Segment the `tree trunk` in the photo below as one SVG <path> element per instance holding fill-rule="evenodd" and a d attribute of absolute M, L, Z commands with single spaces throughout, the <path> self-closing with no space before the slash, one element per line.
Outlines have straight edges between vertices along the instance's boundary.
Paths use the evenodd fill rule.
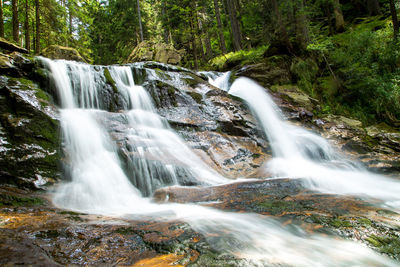
<path fill-rule="evenodd" d="M 390 8 L 392 19 L 394 34 L 394 38 L 395 40 L 398 36 L 399 30 L 399 24 L 398 20 L 397 13 L 395 5 L 394 0 L 390 0 Z"/>
<path fill-rule="evenodd" d="M 275 13 L 277 26 L 278 32 L 280 36 L 281 40 L 285 45 L 288 51 L 292 53 L 293 53 L 293 47 L 289 39 L 289 37 L 285 26 L 282 20 L 281 14 L 279 8 L 277 1 L 278 0 L 272 0 L 272 4 L 274 13 Z"/>
<path fill-rule="evenodd" d="M 202 39 L 202 27 L 201 22 L 198 15 L 197 8 L 196 9 L 195 13 L 196 27 L 196 35 L 200 36 L 199 37 L 198 39 L 200 44 L 200 51 L 203 64 L 205 61 L 206 63 L 206 57 L 204 51 L 204 47 Z"/>
<path fill-rule="evenodd" d="M 30 50 L 30 38 L 29 21 L 29 4 L 28 0 L 25 0 L 25 19 L 24 23 L 25 33 L 25 47 L 29 52 Z"/>
<path fill-rule="evenodd" d="M 39 14 L 40 8 L 39 4 L 40 6 L 39 0 L 35 0 L 35 7 L 36 25 L 36 35 L 35 39 L 36 43 L 35 48 L 35 53 L 38 54 L 40 53 L 40 12 Z"/>
<path fill-rule="evenodd" d="M 35 30 L 35 22 L 33 18 L 32 17 L 31 25 L 32 31 L 32 35 L 33 41 L 32 43 L 33 47 L 32 47 L 34 52 L 35 50 L 36 52 L 36 45 Z"/>
<path fill-rule="evenodd" d="M 206 53 L 207 59 L 209 59 L 213 58 L 213 53 L 212 49 L 211 42 L 210 32 L 208 31 L 206 31 L 205 36 Z"/>
<path fill-rule="evenodd" d="M 378 0 L 367 0 L 367 7 L 369 15 L 372 16 L 380 15 L 381 13 L 379 2 Z"/>
<path fill-rule="evenodd" d="M 333 33 L 332 18 L 331 10 L 331 6 L 329 2 L 327 2 L 325 6 L 327 17 L 328 23 L 328 27 L 329 35 L 330 37 Z"/>
<path fill-rule="evenodd" d="M 140 36 L 140 40 L 142 41 L 144 40 L 143 33 L 142 22 L 141 17 L 141 13 L 139 0 L 137 0 L 137 6 L 138 18 L 139 24 Z"/>
<path fill-rule="evenodd" d="M 235 5 L 234 0 L 227 0 L 228 9 L 231 25 L 233 38 L 234 50 L 237 51 L 241 50 L 242 48 L 242 40 L 239 23 L 237 17 Z"/>
<path fill-rule="evenodd" d="M 198 68 L 197 50 L 196 44 L 195 27 L 194 23 L 195 24 L 193 12 L 194 8 L 192 8 L 189 13 L 190 19 L 190 26 L 192 38 L 192 52 L 194 60 L 194 69 L 197 70 Z"/>
<path fill-rule="evenodd" d="M 224 35 L 223 32 L 223 28 L 221 20 L 219 4 L 218 0 L 214 0 L 214 5 L 217 22 L 218 28 L 218 33 L 220 41 L 220 47 L 223 54 L 226 54 L 227 52 L 226 48 Z"/>
<path fill-rule="evenodd" d="M 302 49 L 306 49 L 308 43 L 310 39 L 309 38 L 309 33 L 307 25 L 308 24 L 307 19 L 305 13 L 303 0 L 300 0 L 299 10 L 297 8 L 295 16 L 296 20 L 296 38 Z"/>
<path fill-rule="evenodd" d="M 0 0 L 0 37 L 4 38 L 4 23 L 3 8 L 3 0 Z"/>
<path fill-rule="evenodd" d="M 73 9 L 71 0 L 69 0 L 68 3 L 68 23 L 69 37 L 70 38 L 68 39 L 70 47 L 73 39 Z"/>
<path fill-rule="evenodd" d="M 336 32 L 340 32 L 339 33 L 344 31 L 344 21 L 343 14 L 341 9 L 341 5 L 339 0 L 334 0 L 334 12 L 336 23 Z"/>
<path fill-rule="evenodd" d="M 4 38 L 4 22 L 3 7 L 3 0 L 0 0 L 0 37 Z"/>
<path fill-rule="evenodd" d="M 12 0 L 12 26 L 13 40 L 17 43 L 19 43 L 19 28 L 18 11 L 18 0 Z"/>
<path fill-rule="evenodd" d="M 164 24 L 163 26 L 164 30 L 163 36 L 164 40 L 164 42 L 167 44 L 168 43 L 169 31 L 168 29 L 169 25 L 168 26 Z M 166 2 L 164 1 L 163 0 L 161 12 L 162 17 L 162 21 L 165 21 L 166 17 Z"/>

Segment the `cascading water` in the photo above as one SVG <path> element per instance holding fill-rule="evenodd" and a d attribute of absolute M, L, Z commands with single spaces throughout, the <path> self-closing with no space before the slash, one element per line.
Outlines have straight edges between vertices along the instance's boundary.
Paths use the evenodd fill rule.
<path fill-rule="evenodd" d="M 210 84 L 222 90 L 227 91 L 229 90 L 229 81 L 231 74 L 231 72 L 230 71 L 223 73 L 219 73 L 203 71 L 198 73 L 201 75 L 203 75 L 207 77 Z"/>
<path fill-rule="evenodd" d="M 154 204 L 140 194 L 153 189 L 153 180 L 167 173 L 171 176 L 161 186 L 179 182 L 175 167 L 181 165 L 188 167 L 190 174 L 203 179 L 208 183 L 225 182 L 227 181 L 207 168 L 168 126 L 167 122 L 155 113 L 149 97 L 143 87 L 134 85 L 130 67 L 107 67 L 110 74 L 116 82 L 119 94 L 126 98 L 128 130 L 125 134 L 131 145 L 128 152 L 132 155 L 129 170 L 137 173 L 135 187 L 130 182 L 122 167 L 116 151 L 116 146 L 109 134 L 99 122 L 108 113 L 97 109 L 103 104 L 98 102 L 100 84 L 104 82 L 103 77 L 96 75 L 91 67 L 85 64 L 62 61 L 53 61 L 41 58 L 42 62 L 47 66 L 52 74 L 62 106 L 60 110 L 66 159 L 68 163 L 71 181 L 59 186 L 56 190 L 53 201 L 59 207 L 73 210 L 106 215 L 118 215 L 130 218 L 139 215 L 151 216 L 156 220 L 183 220 L 190 224 L 195 230 L 208 236 L 209 243 L 217 250 L 234 254 L 239 258 L 246 259 L 249 265 L 342 266 L 396 266 L 392 261 L 358 244 L 317 235 L 310 235 L 296 227 L 288 228 L 271 219 L 261 216 L 246 214 L 234 214 L 194 205 L 182 204 Z M 158 162 L 156 167 L 150 167 L 153 161 Z"/>
<path fill-rule="evenodd" d="M 267 165 L 268 170 L 278 177 L 304 178 L 310 188 L 328 193 L 345 194 L 365 195 L 385 201 L 387 205 L 397 209 L 400 203 L 400 183 L 385 177 L 367 172 L 361 165 L 352 162 L 346 159 L 332 148 L 326 140 L 308 131 L 292 125 L 283 120 L 283 116 L 278 108 L 264 89 L 251 80 L 246 78 L 239 78 L 233 84 L 229 93 L 245 100 L 258 118 L 270 142 L 274 157 Z"/>

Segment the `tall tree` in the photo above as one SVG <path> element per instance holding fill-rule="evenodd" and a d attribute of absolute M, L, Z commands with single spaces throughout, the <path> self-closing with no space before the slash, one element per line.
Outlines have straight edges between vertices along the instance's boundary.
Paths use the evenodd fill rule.
<path fill-rule="evenodd" d="M 191 43 L 192 53 L 194 61 L 194 69 L 198 70 L 198 61 L 197 52 L 196 39 L 195 28 L 197 23 L 195 20 L 194 12 L 195 10 L 195 3 L 193 2 L 191 2 L 191 4 L 189 12 L 190 30 L 191 34 Z"/>
<path fill-rule="evenodd" d="M 0 0 L 0 37 L 4 38 L 4 23 L 3 8 L 3 0 Z"/>
<path fill-rule="evenodd" d="M 398 36 L 399 30 L 399 24 L 398 20 L 397 13 L 395 5 L 394 0 L 390 0 L 390 8 L 392 19 L 394 34 L 394 35 L 395 40 Z"/>
<path fill-rule="evenodd" d="M 299 8 L 295 11 L 295 15 L 296 21 L 295 26 L 296 24 L 296 38 L 302 49 L 306 48 L 309 41 L 309 35 L 307 18 L 305 14 L 305 9 L 303 0 L 299 0 L 298 3 Z"/>
<path fill-rule="evenodd" d="M 340 1 L 338 0 L 334 0 L 334 4 L 333 2 L 334 8 L 334 12 L 336 24 L 336 31 L 339 32 L 343 32 L 344 30 L 344 19 L 341 7 Z"/>
<path fill-rule="evenodd" d="M 29 4 L 28 0 L 25 0 L 25 19 L 24 23 L 25 37 L 25 47 L 29 52 L 30 50 L 30 37 L 29 20 Z"/>
<path fill-rule="evenodd" d="M 367 6 L 368 12 L 370 16 L 375 16 L 381 14 L 381 12 L 379 2 L 378 0 L 367 0 Z"/>
<path fill-rule="evenodd" d="M 143 30 L 141 16 L 141 12 L 139 0 L 137 0 L 137 6 L 138 20 L 139 24 L 140 36 L 140 41 L 143 41 L 144 39 L 143 34 Z"/>
<path fill-rule="evenodd" d="M 293 53 L 293 47 L 290 41 L 288 33 L 284 24 L 279 6 L 277 0 L 272 0 L 272 4 L 274 15 L 275 13 L 277 27 L 279 36 L 278 39 L 280 39 L 279 41 L 283 42 L 289 52 Z"/>
<path fill-rule="evenodd" d="M 38 54 L 40 53 L 40 4 L 39 0 L 35 0 L 35 9 L 36 25 L 35 42 L 35 53 Z"/>
<path fill-rule="evenodd" d="M 231 25 L 232 31 L 233 43 L 235 51 L 238 51 L 242 49 L 242 38 L 241 34 L 240 25 L 237 16 L 237 12 L 235 2 L 235 0 L 227 0 L 227 4 Z"/>
<path fill-rule="evenodd" d="M 70 0 L 68 0 L 68 25 L 69 37 L 71 40 L 72 42 L 73 36 L 73 2 Z M 65 1 L 64 4 L 65 6 Z"/>
<path fill-rule="evenodd" d="M 12 30 L 13 40 L 17 43 L 19 43 L 19 27 L 18 10 L 18 0 L 12 0 Z"/>
<path fill-rule="evenodd" d="M 214 0 L 214 6 L 217 22 L 219 39 L 220 43 L 220 47 L 223 54 L 226 54 L 227 52 L 226 46 L 225 44 L 225 40 L 223 32 L 223 26 L 221 20 L 220 10 L 219 5 L 219 0 Z"/>

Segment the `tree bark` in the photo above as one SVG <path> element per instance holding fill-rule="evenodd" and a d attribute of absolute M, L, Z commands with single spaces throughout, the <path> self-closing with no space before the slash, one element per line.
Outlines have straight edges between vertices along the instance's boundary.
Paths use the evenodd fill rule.
<path fill-rule="evenodd" d="M 143 30 L 141 16 L 140 4 L 139 0 L 137 0 L 137 6 L 138 18 L 139 24 L 140 36 L 140 40 L 143 41 L 144 39 L 143 34 Z"/>
<path fill-rule="evenodd" d="M 296 38 L 302 49 L 306 49 L 308 43 L 310 39 L 309 38 L 309 33 L 307 25 L 307 19 L 305 13 L 303 0 L 300 0 L 299 10 L 297 8 L 295 16 L 296 20 Z"/>
<path fill-rule="evenodd" d="M 331 10 L 331 6 L 329 2 L 326 2 L 325 6 L 324 4 L 326 11 L 328 23 L 328 27 L 329 35 L 330 37 L 333 33 L 332 18 Z"/>
<path fill-rule="evenodd" d="M 369 15 L 372 16 L 380 15 L 381 13 L 379 2 L 378 0 L 367 0 L 367 7 Z"/>
<path fill-rule="evenodd" d="M 12 0 L 12 26 L 13 40 L 17 43 L 19 43 L 19 28 L 18 11 L 18 0 Z"/>
<path fill-rule="evenodd" d="M 399 24 L 398 20 L 397 13 L 395 5 L 394 0 L 390 0 L 390 8 L 392 19 L 394 34 L 394 38 L 395 40 L 398 36 L 399 30 Z"/>
<path fill-rule="evenodd" d="M 334 0 L 334 12 L 336 23 L 336 32 L 343 32 L 344 30 L 344 19 L 343 14 L 341 9 L 341 5 L 339 0 Z"/>
<path fill-rule="evenodd" d="M 204 47 L 202 39 L 202 29 L 201 22 L 198 15 L 197 8 L 195 10 L 196 31 L 196 36 L 197 34 L 199 38 L 198 38 L 200 45 L 200 50 L 202 61 L 202 62 L 206 62 L 206 57 L 204 51 Z"/>
<path fill-rule="evenodd" d="M 35 0 L 35 7 L 36 25 L 36 32 L 35 39 L 36 43 L 35 48 L 35 53 L 38 54 L 40 53 L 40 4 L 39 0 Z"/>
<path fill-rule="evenodd" d="M 289 37 L 285 26 L 282 20 L 281 14 L 279 8 L 277 1 L 278 0 L 272 0 L 273 11 L 274 11 L 276 18 L 278 32 L 280 35 L 281 40 L 285 45 L 288 51 L 292 53 L 293 53 L 293 47 L 289 39 Z"/>
<path fill-rule="evenodd" d="M 163 27 L 164 31 L 163 35 L 164 41 L 167 45 L 168 42 L 169 36 L 169 29 L 168 31 L 169 25 L 168 26 L 164 24 Z M 164 22 L 166 19 L 166 3 L 164 0 L 162 3 L 162 7 L 161 11 L 162 19 Z"/>
<path fill-rule="evenodd" d="M 71 0 L 69 0 L 68 3 L 68 25 L 69 33 L 70 37 L 69 38 L 71 42 L 73 38 L 72 34 L 73 36 L 73 13 L 72 9 L 73 9 Z"/>
<path fill-rule="evenodd" d="M 0 37 L 4 38 L 4 23 L 3 8 L 3 0 L 0 0 Z"/>
<path fill-rule="evenodd" d="M 29 52 L 30 50 L 30 37 L 29 20 L 29 4 L 28 0 L 25 0 L 25 19 L 24 23 L 25 37 L 25 47 Z"/>
<path fill-rule="evenodd" d="M 218 3 L 219 5 L 219 1 L 218 0 L 214 0 L 214 5 L 217 22 L 218 28 L 218 33 L 220 41 L 220 47 L 223 54 L 225 54 L 227 53 L 223 31 L 223 26 L 221 20 L 220 9 Z"/>
<path fill-rule="evenodd" d="M 242 48 L 242 40 L 239 22 L 238 22 L 234 0 L 227 0 L 228 9 L 231 25 L 233 38 L 234 50 L 237 51 L 241 50 Z"/>
<path fill-rule="evenodd" d="M 198 68 L 198 62 L 197 53 L 196 40 L 195 29 L 195 25 L 193 24 L 197 23 L 193 20 L 195 19 L 193 13 L 194 7 L 192 6 L 193 7 L 190 11 L 189 13 L 190 19 L 190 26 L 192 38 L 192 52 L 194 60 L 194 69 L 197 70 Z"/>
<path fill-rule="evenodd" d="M 32 17 L 31 25 L 32 33 L 32 45 L 33 47 L 32 46 L 33 51 L 36 51 L 36 46 L 35 31 L 35 21 Z"/>

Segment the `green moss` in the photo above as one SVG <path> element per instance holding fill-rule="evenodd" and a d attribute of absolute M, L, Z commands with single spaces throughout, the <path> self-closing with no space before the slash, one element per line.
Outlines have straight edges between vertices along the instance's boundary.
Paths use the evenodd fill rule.
<path fill-rule="evenodd" d="M 38 90 L 37 89 L 35 93 L 36 97 L 38 97 L 40 99 L 45 101 L 46 102 L 50 102 L 50 96 L 45 92 L 39 89 Z M 41 101 L 42 106 L 46 105 Z"/>
<path fill-rule="evenodd" d="M 39 198 L 23 197 L 13 195 L 5 194 L 0 194 L 0 207 L 3 206 L 32 206 L 41 205 L 44 203 L 42 199 Z"/>
<path fill-rule="evenodd" d="M 109 68 L 104 68 L 104 75 L 106 79 L 106 83 L 112 86 L 112 88 L 114 92 L 114 93 L 118 93 L 118 89 L 115 82 L 110 73 L 108 69 Z"/>
<path fill-rule="evenodd" d="M 381 253 L 384 253 L 389 255 L 399 260 L 400 256 L 400 238 L 397 236 L 387 236 L 381 237 L 374 235 L 370 235 L 369 237 L 365 239 L 368 242 L 374 247 L 378 249 Z"/>
<path fill-rule="evenodd" d="M 328 222 L 329 225 L 332 226 L 336 228 L 347 227 L 352 227 L 352 224 L 348 221 L 343 219 L 337 218 L 335 219 L 333 219 Z"/>
<path fill-rule="evenodd" d="M 252 158 L 255 159 L 259 158 L 261 155 L 262 154 L 255 153 L 253 155 L 252 153 Z"/>
<path fill-rule="evenodd" d="M 366 226 L 370 226 L 372 225 L 372 221 L 368 220 L 370 219 L 364 218 L 359 218 L 358 221 L 361 225 Z"/>
<path fill-rule="evenodd" d="M 202 104 L 203 96 L 201 94 L 194 92 L 190 92 L 188 93 L 198 104 Z"/>
<path fill-rule="evenodd" d="M 172 105 L 175 107 L 179 106 L 178 105 L 178 103 L 177 103 L 175 94 L 176 92 L 175 88 L 172 88 L 174 87 L 168 85 L 167 92 L 171 101 Z"/>
<path fill-rule="evenodd" d="M 267 201 L 259 203 L 258 206 L 265 212 L 271 213 L 273 215 L 277 215 L 282 213 L 286 211 L 300 211 L 305 209 L 301 203 L 291 201 L 277 200 L 270 200 L 272 201 Z"/>

